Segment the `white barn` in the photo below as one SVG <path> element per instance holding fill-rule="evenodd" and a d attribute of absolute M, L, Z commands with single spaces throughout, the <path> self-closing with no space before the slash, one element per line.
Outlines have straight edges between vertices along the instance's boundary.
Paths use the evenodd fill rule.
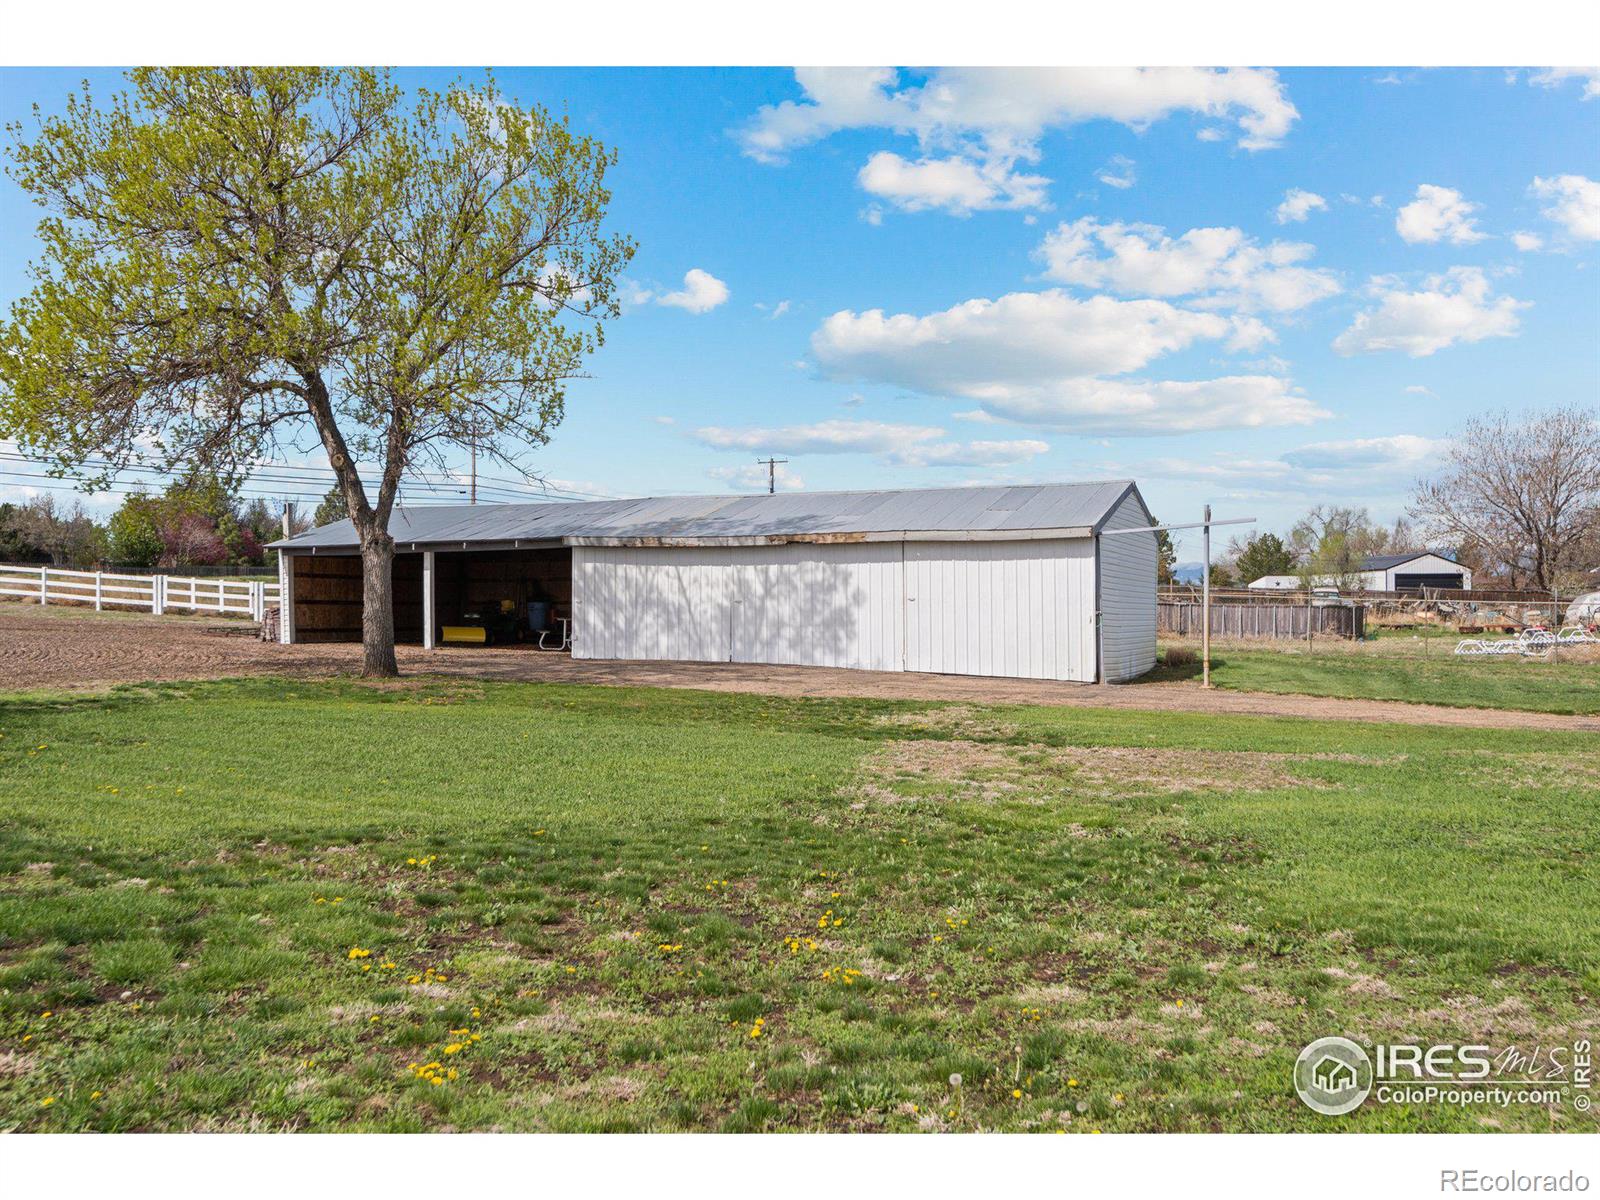
<path fill-rule="evenodd" d="M 441 628 L 490 611 L 520 614 L 529 601 L 547 602 L 571 619 L 574 658 L 768 663 L 1081 681 L 1129 680 L 1153 668 L 1156 654 L 1156 536 L 1103 536 L 1108 530 L 1144 528 L 1153 521 L 1133 482 L 1122 480 L 1079 484 L 736 496 L 673 497 L 575 503 L 417 507 L 394 513 L 396 638 L 436 646 Z M 361 593 L 356 536 L 348 519 L 278 543 L 283 597 L 279 636 L 285 641 L 359 640 Z"/>
<path fill-rule="evenodd" d="M 1410 552 L 1402 554 L 1366 557 L 1361 564 L 1358 579 L 1361 590 L 1373 592 L 1411 591 L 1421 589 L 1472 590 L 1472 571 L 1454 560 L 1434 552 Z M 1246 587 L 1257 590 L 1299 590 L 1303 585 L 1300 577 L 1292 575 L 1266 575 L 1248 583 Z M 1319 586 L 1332 583 L 1331 576 L 1313 577 L 1312 583 Z"/>

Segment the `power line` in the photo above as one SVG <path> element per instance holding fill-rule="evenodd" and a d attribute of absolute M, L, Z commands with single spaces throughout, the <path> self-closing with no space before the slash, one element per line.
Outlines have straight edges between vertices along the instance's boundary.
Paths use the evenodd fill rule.
<path fill-rule="evenodd" d="M 325 497 L 321 485 L 335 486 L 338 480 L 332 469 L 284 463 L 264 463 L 271 470 L 254 470 L 238 486 L 237 493 L 243 499 L 277 499 L 319 502 Z M 611 499 L 615 497 L 540 484 L 491 483 L 480 475 L 478 491 L 498 503 Z M 400 503 L 409 506 L 444 505 L 467 493 L 463 483 L 448 476 L 430 477 L 430 473 L 418 472 L 400 483 Z M 179 471 L 140 464 L 118 467 L 103 460 L 87 459 L 81 465 L 91 469 L 111 471 L 115 477 L 126 474 L 153 476 L 152 482 L 174 481 L 182 476 Z M 0 474 L 37 488 L 54 491 L 84 492 L 83 488 L 58 476 L 0 470 Z M 131 482 L 116 477 L 106 486 L 95 488 L 94 492 L 116 495 L 147 494 L 142 479 Z M 12 451 L 0 451 L 0 463 L 9 462 L 31 466 L 49 466 L 49 462 Z M 378 484 L 375 478 L 363 477 L 362 484 L 370 489 Z M 299 472 L 309 478 L 279 472 Z"/>
<path fill-rule="evenodd" d="M 272 463 L 269 470 L 256 469 L 248 473 L 240 485 L 241 491 L 271 483 L 290 484 L 290 488 L 274 489 L 274 493 L 288 494 L 296 488 L 320 487 L 324 483 L 333 486 L 338 481 L 331 469 Z M 401 491 L 464 494 L 465 486 L 449 477 L 429 477 L 428 473 L 418 472 L 402 480 Z M 103 460 L 87 459 L 81 465 L 96 470 L 108 470 L 116 474 L 150 475 L 159 480 L 179 478 L 181 473 L 169 469 L 137 464 L 119 468 Z M 527 501 L 558 493 L 547 488 L 536 491 L 528 485 L 511 486 L 483 483 L 479 488 L 497 499 Z M 30 465 L 47 466 L 45 461 L 12 451 L 0 451 L 0 460 Z M 371 477 L 361 479 L 365 487 L 375 486 L 377 481 Z M 311 473 L 311 478 L 304 478 L 284 471 Z M 301 490 L 297 494 L 303 497 L 309 494 Z M 96 490 L 117 491 L 116 487 Z"/>

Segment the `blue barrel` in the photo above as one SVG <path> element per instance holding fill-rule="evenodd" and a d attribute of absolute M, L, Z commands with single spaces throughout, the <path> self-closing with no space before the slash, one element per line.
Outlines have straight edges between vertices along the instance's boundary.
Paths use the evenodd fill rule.
<path fill-rule="evenodd" d="M 526 607 L 528 626 L 531 632 L 536 633 L 546 630 L 549 626 L 551 603 L 543 601 L 528 601 Z"/>

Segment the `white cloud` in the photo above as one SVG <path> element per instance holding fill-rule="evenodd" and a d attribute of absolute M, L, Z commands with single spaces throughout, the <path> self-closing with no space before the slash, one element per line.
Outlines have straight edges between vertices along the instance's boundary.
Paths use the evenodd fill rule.
<path fill-rule="evenodd" d="M 1519 231 L 1511 235 L 1512 242 L 1518 251 L 1533 252 L 1542 249 L 1544 242 L 1542 237 L 1531 232 Z"/>
<path fill-rule="evenodd" d="M 1535 86 L 1550 88 L 1558 87 L 1571 80 L 1579 80 L 1582 84 L 1582 99 L 1587 100 L 1600 97 L 1600 66 L 1566 66 L 1544 68 L 1530 73 L 1529 83 Z"/>
<path fill-rule="evenodd" d="M 1136 165 L 1133 160 L 1119 154 L 1114 156 L 1097 174 L 1096 178 L 1103 184 L 1119 189 L 1127 189 L 1133 187 L 1137 181 Z"/>
<path fill-rule="evenodd" d="M 1048 443 L 1035 439 L 983 440 L 962 443 L 946 442 L 903 447 L 889 455 L 889 461 L 901 466 L 938 466 L 989 467 L 1015 465 L 1026 462 L 1050 449 Z"/>
<path fill-rule="evenodd" d="M 1154 359 L 1204 340 L 1223 341 L 1239 335 L 1242 323 L 1218 314 L 1192 311 L 1155 300 L 1120 301 L 1103 295 L 1080 300 L 1058 289 L 1035 293 L 1008 293 L 997 300 L 975 299 L 927 316 L 843 310 L 828 317 L 812 336 L 812 348 L 821 367 L 833 377 L 887 382 L 923 391 L 974 396 L 992 384 L 1031 384 L 1054 378 L 1121 373 L 1141 369 Z"/>
<path fill-rule="evenodd" d="M 860 420 L 831 419 L 810 424 L 775 427 L 705 427 L 695 433 L 700 442 L 719 449 L 736 449 L 782 454 L 871 453 L 890 465 L 914 467 L 941 466 L 1002 466 L 1024 462 L 1049 450 L 1048 444 L 1035 439 L 974 441 L 965 443 L 944 441 L 945 431 L 939 427 Z M 738 469 L 724 467 L 724 478 L 735 478 Z"/>
<path fill-rule="evenodd" d="M 1278 145 L 1299 116 L 1274 71 L 1250 68 L 1215 69 L 1190 67 L 992 68 L 943 68 L 929 72 L 923 82 L 900 87 L 900 72 L 885 67 L 803 68 L 795 72 L 805 99 L 764 106 L 739 134 L 746 153 L 763 161 L 779 160 L 789 150 L 849 128 L 879 128 L 916 136 L 925 146 L 950 146 L 977 141 L 981 157 L 1016 155 L 1032 159 L 1036 140 L 1050 129 L 1098 119 L 1113 120 L 1140 130 L 1172 114 L 1186 111 L 1237 124 L 1242 148 L 1260 149 Z"/>
<path fill-rule="evenodd" d="M 961 157 L 923 158 L 911 163 L 894 152 L 881 151 L 873 155 L 857 175 L 862 189 L 907 211 L 942 210 L 961 217 L 979 210 L 1028 208 L 1045 206 L 1045 189 L 1050 181 L 1043 176 L 1020 174 L 1013 169 L 1014 160 L 996 159 L 980 162 Z"/>
<path fill-rule="evenodd" d="M 1047 278 L 1090 288 L 1108 288 L 1122 294 L 1166 297 L 1200 295 L 1204 305 L 1291 312 L 1340 291 L 1332 272 L 1298 266 L 1315 251 L 1310 244 L 1281 242 L 1260 246 L 1236 227 L 1194 228 L 1174 239 L 1155 226 L 1106 222 L 1087 217 L 1060 225 L 1045 238 L 1036 255 L 1045 262 Z"/>
<path fill-rule="evenodd" d="M 803 99 L 764 106 L 736 134 L 746 154 L 764 163 L 780 163 L 791 150 L 847 129 L 875 129 L 916 138 L 922 154 L 915 162 L 885 150 L 873 155 L 857 177 L 863 189 L 911 211 L 936 210 L 962 215 L 982 209 L 1046 207 L 1047 178 L 1020 172 L 1017 166 L 1040 159 L 1039 140 L 1050 130 L 1092 120 L 1112 120 L 1140 130 L 1175 113 L 1188 112 L 1235 125 L 1240 147 L 1255 151 L 1277 146 L 1299 116 L 1274 71 L 1254 68 L 942 68 L 927 72 L 920 82 L 903 80 L 899 71 L 886 67 L 797 68 Z M 1228 136 L 1214 124 L 1199 132 L 1208 141 Z M 1132 175 L 1116 173 L 1110 186 L 1129 186 Z M 875 225 L 882 215 L 869 207 L 862 216 Z"/>
<path fill-rule="evenodd" d="M 708 477 L 722 482 L 737 490 L 755 492 L 767 492 L 769 485 L 768 468 L 764 465 L 751 464 L 740 466 L 727 466 L 711 468 L 707 472 Z M 805 487 L 803 478 L 783 464 L 776 464 L 773 480 L 780 491 L 800 491 Z"/>
<path fill-rule="evenodd" d="M 1374 279 L 1372 290 L 1379 302 L 1377 307 L 1358 314 L 1351 326 L 1333 340 L 1333 348 L 1342 355 L 1391 350 L 1402 351 L 1412 357 L 1424 357 L 1457 343 L 1471 343 L 1494 337 L 1514 336 L 1519 330 L 1518 310 L 1528 305 L 1511 297 L 1490 297 L 1491 285 L 1481 268 L 1459 267 L 1427 279 L 1422 291 L 1403 291 L 1392 279 Z"/>
<path fill-rule="evenodd" d="M 697 440 L 715 448 L 798 454 L 815 454 L 888 451 L 908 443 L 936 439 L 945 433 L 940 427 L 862 420 L 830 419 L 811 424 L 776 427 L 705 427 L 696 431 Z"/>
<path fill-rule="evenodd" d="M 699 268 L 694 268 L 685 273 L 682 290 L 659 296 L 655 303 L 665 306 L 682 308 L 692 313 L 703 314 L 725 303 L 731 293 L 725 282 Z"/>
<path fill-rule="evenodd" d="M 666 415 L 658 415 L 651 418 L 655 423 L 666 426 L 670 426 L 676 424 L 676 418 Z"/>
<path fill-rule="evenodd" d="M 772 305 L 762 302 L 755 302 L 753 307 L 757 310 L 767 314 L 769 319 L 777 319 L 782 317 L 790 311 L 791 303 L 787 298 Z"/>
<path fill-rule="evenodd" d="M 1236 346 L 1257 344 L 1270 333 L 1255 319 L 1182 309 L 1160 300 L 1119 300 L 1103 295 L 1080 300 L 1058 290 L 973 300 L 926 316 L 845 311 L 830 316 L 812 336 L 812 350 L 822 371 L 836 379 L 857 379 L 977 402 L 989 416 L 1030 424 L 1067 426 L 1080 433 L 1153 433 L 1307 423 L 1325 414 L 1283 378 L 1247 375 L 1200 381 L 1108 380 L 1100 377 L 1141 370 L 1162 356 L 1208 340 Z"/>
<path fill-rule="evenodd" d="M 1478 229 L 1473 215 L 1481 206 L 1465 200 L 1458 190 L 1430 184 L 1422 184 L 1417 188 L 1415 200 L 1397 210 L 1396 229 L 1407 243 L 1436 243 L 1444 239 L 1458 245 L 1482 240 L 1486 235 Z"/>
<path fill-rule="evenodd" d="M 1571 237 L 1583 240 L 1600 240 L 1600 183 L 1574 173 L 1548 178 L 1536 177 L 1529 189 L 1533 194 L 1552 203 L 1542 210 L 1544 216 L 1562 226 Z"/>
<path fill-rule="evenodd" d="M 1286 192 L 1285 197 L 1275 211 L 1275 219 L 1278 224 L 1306 221 L 1312 211 L 1328 209 L 1328 204 L 1323 197 L 1315 193 L 1299 188 L 1291 188 Z"/>
<path fill-rule="evenodd" d="M 1225 140 L 1228 135 L 1225 129 L 1214 127 L 1204 127 L 1196 132 L 1197 139 L 1206 142 L 1219 142 Z"/>
<path fill-rule="evenodd" d="M 1430 397 L 1436 397 L 1436 394 L 1429 388 L 1423 385 L 1409 385 L 1404 388 L 1405 393 Z"/>
<path fill-rule="evenodd" d="M 1333 470 L 1375 468 L 1414 468 L 1439 456 L 1446 444 L 1443 440 L 1408 434 L 1314 443 L 1282 455 L 1283 460 L 1293 467 L 1309 470 Z"/>
<path fill-rule="evenodd" d="M 1165 457 L 1123 466 L 1125 470 L 1138 476 L 1194 482 L 1244 489 L 1243 493 L 1304 497 L 1310 489 L 1321 495 L 1388 496 L 1408 489 L 1414 477 L 1439 458 L 1446 442 L 1411 434 L 1396 435 L 1309 444 L 1271 458 L 1244 458 L 1226 451 L 1207 459 Z"/>
<path fill-rule="evenodd" d="M 1169 381 L 1074 379 L 1029 387 L 1012 388 L 981 401 L 986 411 L 1002 419 L 1030 425 L 1065 427 L 1075 433 L 1132 436 L 1308 424 L 1327 415 L 1286 380 L 1275 376 L 1231 376 L 1207 380 Z"/>

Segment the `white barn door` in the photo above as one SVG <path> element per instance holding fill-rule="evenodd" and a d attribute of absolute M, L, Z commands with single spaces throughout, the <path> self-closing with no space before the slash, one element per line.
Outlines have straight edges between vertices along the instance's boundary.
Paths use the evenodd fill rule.
<path fill-rule="evenodd" d="M 1095 680 L 1096 657 L 1093 541 L 1087 538 L 1023 541 L 905 543 L 906 631 L 905 669 L 922 672 L 1085 681 Z"/>
<path fill-rule="evenodd" d="M 732 662 L 795 664 L 877 670 L 901 670 L 904 613 L 902 551 L 897 543 L 788 544 L 733 549 Z"/>

